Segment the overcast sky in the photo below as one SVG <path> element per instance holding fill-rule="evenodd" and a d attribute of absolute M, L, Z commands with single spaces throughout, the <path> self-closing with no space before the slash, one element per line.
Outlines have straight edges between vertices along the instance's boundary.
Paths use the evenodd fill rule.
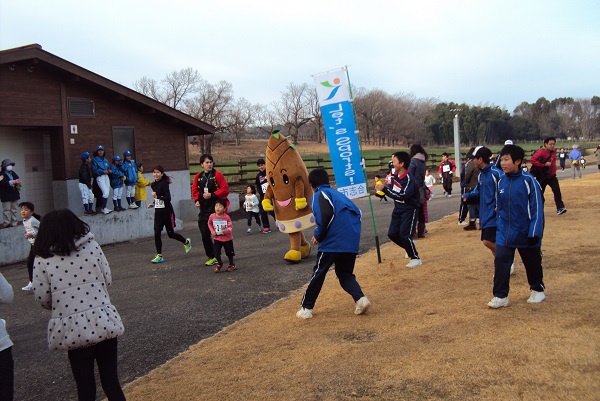
<path fill-rule="evenodd" d="M 600 0 L 575 0 L 565 1 L 542 0 L 470 1 L 385 0 L 357 1 L 301 0 L 297 1 L 197 0 L 105 0 L 101 1 L 43 0 L 0 0 L 0 50 L 36 43 L 51 53 L 128 87 L 143 76 L 160 80 L 168 73 L 187 67 L 195 68 L 210 83 L 226 80 L 232 84 L 236 97 L 243 97 L 254 103 L 268 104 L 279 99 L 287 84 L 313 83 L 310 75 L 348 65 L 353 86 L 384 90 L 390 94 L 402 93 L 447 102 L 496 105 L 512 111 L 521 101 L 534 102 L 542 95 L 550 100 L 559 97 L 589 98 L 600 93 Z"/>

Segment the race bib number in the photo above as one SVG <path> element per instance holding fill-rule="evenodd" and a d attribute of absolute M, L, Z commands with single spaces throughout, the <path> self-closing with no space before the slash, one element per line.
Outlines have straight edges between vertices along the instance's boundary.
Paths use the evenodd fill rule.
<path fill-rule="evenodd" d="M 223 235 L 224 230 L 227 228 L 227 220 L 215 219 L 211 222 L 213 223 L 213 227 L 217 235 Z"/>
<path fill-rule="evenodd" d="M 159 199 L 155 199 L 155 208 L 157 209 L 161 208 L 159 209 L 165 208 L 165 202 L 163 200 Z"/>
<path fill-rule="evenodd" d="M 252 202 L 248 202 L 246 205 L 246 211 L 252 211 L 252 209 L 254 205 Z"/>
<path fill-rule="evenodd" d="M 565 158 L 565 154 L 563 153 L 561 153 L 560 156 L 560 158 Z"/>
<path fill-rule="evenodd" d="M 451 170 L 450 165 L 447 164 L 442 166 L 442 172 L 446 173 L 451 171 L 449 170 Z"/>

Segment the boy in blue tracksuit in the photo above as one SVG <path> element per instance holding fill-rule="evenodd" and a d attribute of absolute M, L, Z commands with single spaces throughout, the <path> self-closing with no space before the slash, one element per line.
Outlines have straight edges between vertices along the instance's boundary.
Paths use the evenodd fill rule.
<path fill-rule="evenodd" d="M 123 211 L 125 210 L 122 206 L 121 202 L 123 191 L 125 175 L 121 167 L 121 160 L 119 156 L 113 156 L 113 162 L 111 168 L 110 184 L 113 190 L 113 202 L 115 211 Z"/>
<path fill-rule="evenodd" d="M 388 237 L 395 243 L 404 249 L 411 260 L 406 266 L 410 268 L 416 267 L 422 264 L 412 238 L 412 234 L 417 223 L 417 216 L 420 205 L 420 199 L 418 190 L 418 186 L 413 176 L 408 172 L 407 168 L 410 163 L 410 157 L 408 153 L 404 152 L 395 152 L 392 157 L 392 161 L 395 172 L 390 178 L 391 182 L 389 186 L 379 185 L 374 186 L 377 191 L 383 191 L 386 196 L 394 200 L 394 208 L 388 231 Z"/>
<path fill-rule="evenodd" d="M 131 209 L 137 209 L 138 207 L 136 204 L 134 199 L 135 195 L 135 190 L 138 177 L 138 170 L 137 165 L 132 159 L 132 153 L 128 150 L 124 152 L 124 159 L 121 165 L 121 168 L 124 173 L 125 177 L 124 186 L 125 184 L 126 199 L 128 203 L 128 207 Z"/>
<path fill-rule="evenodd" d="M 330 267 L 335 263 L 335 272 L 341 286 L 355 301 L 355 314 L 360 315 L 365 313 L 371 305 L 368 299 L 364 295 L 353 273 L 356 259 L 359 249 L 362 213 L 358 207 L 343 194 L 331 188 L 327 172 L 320 167 L 310 172 L 308 177 L 309 185 L 315 190 L 310 203 L 315 218 L 316 226 L 311 242 L 318 246 L 317 262 L 313 269 L 313 274 L 301 303 L 302 307 L 296 314 L 297 318 L 307 319 L 312 317 L 312 310 L 322 287 L 327 273 Z"/>
<path fill-rule="evenodd" d="M 506 145 L 500 152 L 501 165 L 505 175 L 499 180 L 497 199 L 497 225 L 494 284 L 493 290 L 494 298 L 487 304 L 491 308 L 500 308 L 508 305 L 508 299 L 510 275 L 510 267 L 514 259 L 515 250 L 518 250 L 526 270 L 527 277 L 531 292 L 528 303 L 539 303 L 545 299 L 544 290 L 541 247 L 544 225 L 543 203 L 540 186 L 536 179 L 528 173 L 522 172 L 521 165 L 524 155 L 524 149 L 515 145 Z"/>

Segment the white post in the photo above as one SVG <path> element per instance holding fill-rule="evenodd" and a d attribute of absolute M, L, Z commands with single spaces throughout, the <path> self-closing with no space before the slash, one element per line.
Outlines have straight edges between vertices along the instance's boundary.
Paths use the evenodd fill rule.
<path fill-rule="evenodd" d="M 458 112 L 453 119 L 454 127 L 454 147 L 455 153 L 456 173 L 458 177 L 460 177 L 462 168 L 462 163 L 460 149 L 460 136 L 459 117 Z"/>

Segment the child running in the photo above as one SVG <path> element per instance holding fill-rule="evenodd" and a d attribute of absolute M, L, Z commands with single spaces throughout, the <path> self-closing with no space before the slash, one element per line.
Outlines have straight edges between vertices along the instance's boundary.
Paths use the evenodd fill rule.
<path fill-rule="evenodd" d="M 227 204 L 225 200 L 219 198 L 215 202 L 215 212 L 210 215 L 208 223 L 208 227 L 214 242 L 214 252 L 217 263 L 214 272 L 219 273 L 223 266 L 221 255 L 221 249 L 224 248 L 229 261 L 227 271 L 231 272 L 235 270 L 236 266 L 233 259 L 235 255 L 233 243 L 232 226 L 232 221 L 225 211 Z"/>
<path fill-rule="evenodd" d="M 252 230 L 251 227 L 252 219 L 253 217 L 259 227 L 257 231 L 262 232 L 261 221 L 260 217 L 259 200 L 256 194 L 256 188 L 252 185 L 248 185 L 246 191 L 244 206 L 246 210 L 247 214 L 247 224 L 248 226 L 247 233 L 250 234 Z"/>
<path fill-rule="evenodd" d="M 424 182 L 429 192 L 429 197 L 432 198 L 434 197 L 433 189 L 433 185 L 437 182 L 436 181 L 433 175 L 431 175 L 429 169 L 427 169 L 425 174 L 425 178 Z"/>
<path fill-rule="evenodd" d="M 40 224 L 39 219 L 41 219 L 40 215 L 34 213 L 34 205 L 30 202 L 23 202 L 19 204 L 20 210 L 20 214 L 23 219 L 23 226 L 25 230 L 24 237 L 30 242 L 31 246 L 27 261 L 27 265 L 29 282 L 26 286 L 21 289 L 24 291 L 32 291 L 33 272 L 35 255 L 33 248 Z"/>
<path fill-rule="evenodd" d="M 154 203 L 149 204 L 148 208 L 155 207 L 154 235 L 157 254 L 151 261 L 153 263 L 161 263 L 165 261 L 162 255 L 162 246 L 161 233 L 164 226 L 169 237 L 183 243 L 185 252 L 189 253 L 191 249 L 191 238 L 185 238 L 180 234 L 174 232 L 175 216 L 171 201 L 171 196 L 169 186 L 171 182 L 171 178 L 165 174 L 163 166 L 158 165 L 153 168 L 153 177 L 155 181 L 151 184 L 152 192 L 151 194 L 154 199 Z"/>
<path fill-rule="evenodd" d="M 380 202 L 383 201 L 383 203 L 387 204 L 389 202 L 388 201 L 383 191 L 376 191 L 375 196 L 379 198 L 380 198 Z M 375 181 L 375 185 L 378 185 L 382 184 L 381 178 L 379 175 L 375 175 L 374 178 Z"/>

